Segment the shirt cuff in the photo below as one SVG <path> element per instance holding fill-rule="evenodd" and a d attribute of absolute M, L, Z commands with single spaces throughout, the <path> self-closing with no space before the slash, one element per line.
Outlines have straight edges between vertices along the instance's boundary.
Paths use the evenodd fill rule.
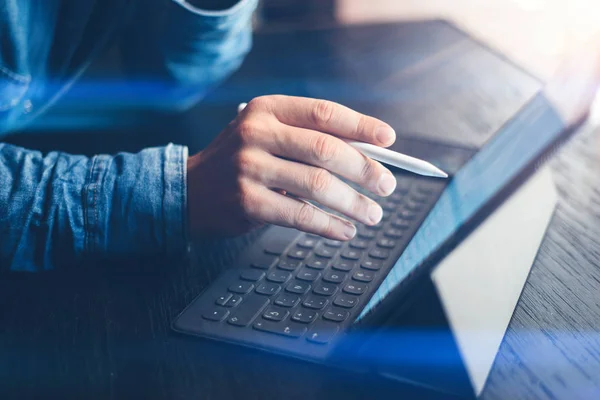
<path fill-rule="evenodd" d="M 163 179 L 164 190 L 163 207 L 163 216 L 165 223 L 165 246 L 167 254 L 176 254 L 183 250 L 187 245 L 188 240 L 187 211 L 187 169 L 188 147 L 169 144 L 165 149 L 165 159 Z"/>
<path fill-rule="evenodd" d="M 257 6 L 258 0 L 241 0 L 231 7 L 221 10 L 205 10 L 192 4 L 188 1 L 182 0 L 171 0 L 176 4 L 190 13 L 194 16 L 199 17 L 205 17 L 203 19 L 205 23 L 219 25 L 225 24 L 229 21 L 234 21 L 239 19 L 241 15 L 251 14 Z"/>
<path fill-rule="evenodd" d="M 95 156 L 92 160 L 89 174 L 83 190 L 85 253 L 97 257 L 104 257 L 148 255 L 173 256 L 183 254 L 187 246 L 187 161 L 188 151 L 187 147 L 170 144 L 164 147 L 146 149 L 137 154 L 121 153 L 114 156 L 104 155 Z"/>

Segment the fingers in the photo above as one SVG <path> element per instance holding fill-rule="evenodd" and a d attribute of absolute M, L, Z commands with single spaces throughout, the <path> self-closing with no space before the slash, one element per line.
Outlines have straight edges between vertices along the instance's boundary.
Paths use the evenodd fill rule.
<path fill-rule="evenodd" d="M 283 160 L 265 154 L 262 160 L 264 167 L 260 169 L 265 171 L 262 175 L 262 183 L 269 188 L 280 188 L 297 196 L 315 201 L 322 205 L 368 225 L 375 225 L 381 220 L 383 213 L 382 209 L 377 203 L 353 189 L 325 169 L 304 165 L 293 161 Z"/>
<path fill-rule="evenodd" d="M 250 217 L 268 223 L 292 227 L 323 236 L 347 241 L 355 235 L 356 229 L 349 221 L 321 210 L 313 204 L 284 195 L 288 192 L 300 197 L 313 200 L 340 213 L 369 225 L 379 223 L 383 213 L 379 205 L 353 189 L 334 175 L 339 175 L 354 182 L 379 195 L 386 196 L 392 193 L 396 185 L 394 176 L 379 163 L 366 157 L 339 137 L 385 146 L 394 142 L 395 134 L 391 128 L 382 122 L 355 112 L 338 104 L 316 100 L 281 96 L 269 96 L 252 100 L 232 126 L 235 132 L 236 146 L 242 145 L 235 158 L 237 172 L 251 179 L 253 189 L 245 192 L 243 204 Z"/>
<path fill-rule="evenodd" d="M 339 217 L 329 214 L 308 202 L 282 195 L 271 190 L 263 186 L 255 185 L 253 192 L 254 200 L 249 201 L 256 205 L 250 210 L 251 218 L 272 224 L 294 228 L 306 232 L 337 240 L 350 240 L 356 235 L 356 229 L 352 223 Z"/>
<path fill-rule="evenodd" d="M 393 192 L 396 186 L 396 181 L 392 173 L 381 164 L 363 155 L 347 143 L 333 136 L 306 129 L 284 126 L 280 126 L 274 140 L 265 140 L 261 145 L 266 151 L 277 156 L 297 161 L 325 169 L 356 183 L 375 194 L 382 196 L 388 196 Z"/>
<path fill-rule="evenodd" d="M 330 101 L 298 97 L 277 95 L 254 99 L 247 105 L 252 109 L 266 110 L 271 113 L 282 123 L 291 126 L 313 130 L 338 136 L 343 138 L 365 142 L 388 148 L 396 139 L 395 132 L 389 125 L 377 119 L 359 113 L 339 104 Z"/>

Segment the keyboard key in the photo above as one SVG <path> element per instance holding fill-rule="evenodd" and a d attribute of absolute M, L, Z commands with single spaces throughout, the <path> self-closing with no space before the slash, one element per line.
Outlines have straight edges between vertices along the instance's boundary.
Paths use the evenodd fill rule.
<path fill-rule="evenodd" d="M 229 291 L 235 293 L 242 294 L 246 294 L 253 290 L 254 289 L 254 285 L 252 283 L 248 282 L 241 282 L 233 284 L 229 287 Z"/>
<path fill-rule="evenodd" d="M 320 274 L 320 272 L 313 269 L 303 268 L 297 273 L 296 278 L 300 280 L 312 282 L 319 278 Z"/>
<path fill-rule="evenodd" d="M 398 180 L 397 181 L 397 185 L 394 194 L 398 193 L 399 195 L 403 195 L 408 193 L 412 184 L 412 182 L 408 179 L 400 179 Z"/>
<path fill-rule="evenodd" d="M 414 203 L 419 203 L 423 205 L 426 203 L 429 198 L 429 196 L 428 195 L 418 194 L 413 193 L 410 197 L 409 201 L 416 202 Z"/>
<path fill-rule="evenodd" d="M 288 257 L 298 260 L 303 260 L 307 257 L 308 253 L 308 251 L 304 249 L 300 249 L 296 248 L 297 249 L 294 249 L 288 253 Z"/>
<path fill-rule="evenodd" d="M 416 216 L 412 211 L 406 210 L 402 210 L 397 214 L 400 219 L 407 220 L 409 221 L 414 219 Z"/>
<path fill-rule="evenodd" d="M 287 293 L 282 293 L 282 294 L 278 296 L 274 303 L 279 306 L 291 308 L 297 305 L 300 300 L 300 297 L 296 295 Z"/>
<path fill-rule="evenodd" d="M 315 257 L 314 257 L 310 259 L 304 264 L 308 267 L 314 269 L 322 270 L 326 268 L 329 263 L 329 260 L 321 258 Z"/>
<path fill-rule="evenodd" d="M 315 247 L 318 242 L 318 240 L 314 238 L 310 237 L 304 237 L 297 242 L 297 246 L 308 249 L 311 249 Z"/>
<path fill-rule="evenodd" d="M 213 321 L 219 322 L 223 320 L 229 315 L 229 311 L 227 309 L 219 307 L 216 307 L 203 313 L 202 316 L 203 318 L 208 320 Z"/>
<path fill-rule="evenodd" d="M 380 259 L 383 260 L 388 258 L 389 256 L 389 251 L 377 248 L 376 248 L 369 250 L 369 256 L 376 259 Z"/>
<path fill-rule="evenodd" d="M 366 229 L 367 228 L 360 226 L 357 232 L 357 237 L 365 239 L 371 239 L 375 238 L 376 234 L 376 232 L 372 230 Z"/>
<path fill-rule="evenodd" d="M 365 260 L 361 263 L 361 267 L 365 269 L 370 270 L 376 271 L 380 269 L 382 265 L 381 266 L 381 262 L 372 260 Z"/>
<path fill-rule="evenodd" d="M 398 204 L 394 201 L 390 199 L 388 199 L 381 204 L 381 206 L 384 211 L 394 211 L 398 208 Z"/>
<path fill-rule="evenodd" d="M 419 194 L 426 195 L 430 195 L 434 193 L 434 188 L 431 187 L 426 185 L 420 184 L 422 185 L 417 185 L 416 190 Z"/>
<path fill-rule="evenodd" d="M 339 272 L 330 270 L 325 273 L 323 277 L 323 280 L 327 282 L 334 283 L 338 284 L 343 282 L 346 278 L 346 274 L 342 272 Z"/>
<path fill-rule="evenodd" d="M 276 270 L 272 270 L 267 276 L 267 280 L 272 282 L 281 283 L 287 282 L 290 278 L 291 277 L 291 273 L 286 271 Z"/>
<path fill-rule="evenodd" d="M 338 248 L 342 246 L 342 242 L 337 240 L 328 239 L 324 241 L 324 244 L 329 247 Z"/>
<path fill-rule="evenodd" d="M 396 247 L 397 243 L 396 241 L 388 238 L 382 238 L 377 241 L 377 246 L 384 248 L 390 249 Z"/>
<path fill-rule="evenodd" d="M 261 314 L 264 309 L 269 303 L 269 299 L 266 297 L 258 295 L 252 293 L 247 296 L 241 304 L 237 307 L 228 320 L 228 323 L 235 326 L 248 326 L 257 316 Z"/>
<path fill-rule="evenodd" d="M 397 204 L 401 203 L 402 202 L 404 198 L 404 194 L 398 191 L 395 191 L 393 194 L 388 197 L 389 201 L 393 202 Z"/>
<path fill-rule="evenodd" d="M 303 305 L 308 308 L 315 309 L 321 309 L 325 307 L 329 301 L 324 297 L 314 295 L 310 295 L 304 300 Z"/>
<path fill-rule="evenodd" d="M 298 324 L 291 322 L 275 322 L 267 321 L 261 320 L 263 321 L 258 321 L 253 325 L 255 329 L 266 332 L 273 333 L 284 336 L 293 338 L 297 338 L 301 336 L 306 332 L 307 328 L 303 325 Z"/>
<path fill-rule="evenodd" d="M 275 255 L 279 255 L 283 254 L 286 249 L 290 244 L 289 238 L 281 237 L 274 237 L 276 238 L 271 238 L 265 246 L 264 252 L 270 254 Z"/>
<path fill-rule="evenodd" d="M 423 207 L 424 206 L 422 203 L 414 201 L 414 199 L 412 199 L 404 203 L 404 207 L 408 210 L 414 212 L 420 211 Z"/>
<path fill-rule="evenodd" d="M 396 218 L 398 219 L 393 220 L 391 224 L 393 228 L 395 228 L 399 230 L 406 230 L 410 228 L 410 222 L 406 220 L 401 218 Z"/>
<path fill-rule="evenodd" d="M 363 282 L 371 282 L 374 278 L 374 274 L 372 271 L 364 270 L 355 271 L 351 278 L 356 281 Z"/>
<path fill-rule="evenodd" d="M 226 294 L 221 296 L 217 298 L 217 299 L 215 302 L 217 305 L 224 306 L 227 302 L 232 296 L 232 294 L 228 293 Z"/>
<path fill-rule="evenodd" d="M 329 307 L 323 314 L 323 318 L 328 320 L 337 322 L 341 322 L 348 318 L 349 314 L 348 312 L 342 309 L 335 307 Z"/>
<path fill-rule="evenodd" d="M 263 295 L 270 296 L 277 294 L 280 290 L 281 286 L 275 283 L 267 282 L 262 282 L 256 289 L 256 293 Z"/>
<path fill-rule="evenodd" d="M 240 277 L 243 280 L 254 282 L 256 282 L 264 278 L 265 274 L 263 271 L 255 269 L 245 269 L 247 270 L 243 271 Z"/>
<path fill-rule="evenodd" d="M 346 249 L 342 251 L 341 256 L 342 257 L 349 260 L 356 260 L 360 259 L 361 255 L 361 252 L 356 250 L 348 249 Z"/>
<path fill-rule="evenodd" d="M 313 291 L 316 294 L 326 296 L 330 296 L 336 293 L 337 291 L 337 286 L 327 283 L 319 282 L 314 286 Z"/>
<path fill-rule="evenodd" d="M 334 335 L 338 333 L 339 327 L 338 325 L 330 322 L 324 321 L 319 321 L 315 323 L 305 338 L 309 341 L 320 344 L 325 344 L 331 341 Z"/>
<path fill-rule="evenodd" d="M 309 283 L 300 281 L 293 281 L 286 287 L 286 291 L 292 293 L 300 294 L 304 294 L 310 290 L 311 286 Z"/>
<path fill-rule="evenodd" d="M 346 293 L 347 293 L 355 295 L 360 295 L 364 293 L 367 289 L 367 285 L 364 283 L 354 282 L 350 282 L 344 286 L 342 290 Z"/>
<path fill-rule="evenodd" d="M 271 305 L 263 314 L 263 318 L 273 321 L 281 321 L 287 317 L 289 315 L 289 311 L 286 310 L 278 307 L 272 306 Z"/>
<path fill-rule="evenodd" d="M 278 264 L 278 268 L 283 270 L 292 271 L 296 270 L 301 264 L 301 262 L 296 260 L 281 260 Z"/>
<path fill-rule="evenodd" d="M 294 321 L 307 324 L 310 323 L 315 320 L 318 314 L 314 311 L 303 308 L 299 308 L 291 317 Z"/>
<path fill-rule="evenodd" d="M 340 259 L 333 264 L 332 268 L 336 270 L 348 272 L 346 271 L 350 271 L 356 267 L 357 263 L 354 261 L 352 261 Z"/>
<path fill-rule="evenodd" d="M 274 265 L 277 260 L 276 256 L 264 253 L 262 253 L 253 259 L 251 263 L 251 266 L 255 268 L 262 269 L 268 269 L 272 266 Z"/>
<path fill-rule="evenodd" d="M 375 225 L 365 226 L 366 230 L 377 231 L 381 229 L 383 225 L 381 220 L 379 223 Z"/>
<path fill-rule="evenodd" d="M 242 302 L 242 297 L 238 295 L 233 295 L 227 302 L 225 305 L 225 307 L 229 307 L 231 308 L 236 306 L 240 303 Z"/>
<path fill-rule="evenodd" d="M 399 239 L 402 238 L 404 233 L 403 230 L 402 230 L 395 228 L 388 228 L 388 229 L 384 231 L 384 236 L 391 238 Z"/>
<path fill-rule="evenodd" d="M 341 307 L 347 308 L 351 308 L 355 306 L 358 302 L 358 298 L 357 297 L 341 293 L 336 298 L 333 303 L 334 304 Z"/>
<path fill-rule="evenodd" d="M 334 257 L 338 251 L 334 248 L 333 248 L 325 246 L 319 246 L 319 247 L 315 249 L 314 254 L 318 255 L 317 256 L 329 259 Z"/>
<path fill-rule="evenodd" d="M 365 240 L 361 239 L 355 239 L 350 242 L 349 246 L 356 249 L 365 249 L 369 246 L 369 242 Z"/>

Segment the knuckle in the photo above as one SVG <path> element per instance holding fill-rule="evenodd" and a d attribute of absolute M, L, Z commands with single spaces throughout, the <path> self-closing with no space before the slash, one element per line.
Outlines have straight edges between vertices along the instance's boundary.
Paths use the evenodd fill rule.
<path fill-rule="evenodd" d="M 307 203 L 303 203 L 300 207 L 295 217 L 295 225 L 297 226 L 304 227 L 312 225 L 313 221 L 315 220 L 316 212 L 315 207 Z"/>
<path fill-rule="evenodd" d="M 248 104 L 246 108 L 251 111 L 268 110 L 270 106 L 271 102 L 271 99 L 267 96 L 258 96 L 260 97 L 253 98 Z"/>
<path fill-rule="evenodd" d="M 366 208 L 366 202 L 364 196 L 360 194 L 353 189 L 351 189 L 352 193 L 350 196 L 346 196 L 345 210 L 349 213 L 355 215 L 359 213 Z"/>
<path fill-rule="evenodd" d="M 241 150 L 235 158 L 235 161 L 237 172 L 241 174 L 250 174 L 255 170 L 256 161 L 254 155 L 251 151 L 247 151 Z"/>
<path fill-rule="evenodd" d="M 337 221 L 335 217 L 331 216 L 330 216 L 325 224 L 325 228 L 323 228 L 323 234 L 328 237 L 334 237 L 338 233 L 339 229 L 340 222 Z"/>
<path fill-rule="evenodd" d="M 372 201 L 365 196 L 357 193 L 353 200 L 351 208 L 353 213 L 356 215 L 365 215 L 367 212 Z"/>
<path fill-rule="evenodd" d="M 276 220 L 281 221 L 287 226 L 295 226 L 296 222 L 293 210 L 293 208 L 287 207 L 275 207 L 277 208 L 273 209 L 274 215 Z"/>
<path fill-rule="evenodd" d="M 255 139 L 257 135 L 259 130 L 255 123 L 250 120 L 246 119 L 238 124 L 237 128 L 237 132 L 238 136 L 242 143 L 247 144 L 252 143 Z"/>
<path fill-rule="evenodd" d="M 324 134 L 319 134 L 314 141 L 312 147 L 312 151 L 315 159 L 322 163 L 327 163 L 334 159 L 338 154 L 339 150 L 337 144 L 333 139 L 328 136 Z"/>
<path fill-rule="evenodd" d="M 314 121 L 317 126 L 324 126 L 329 124 L 332 119 L 334 115 L 334 105 L 332 102 L 325 100 L 316 100 L 314 104 L 312 112 L 312 116 Z"/>
<path fill-rule="evenodd" d="M 368 132 L 367 128 L 369 124 L 369 120 L 366 116 L 361 114 L 362 115 L 359 115 L 357 124 L 355 132 L 359 135 L 357 136 L 362 136 L 361 133 Z M 370 140 L 374 140 L 371 137 Z"/>
<path fill-rule="evenodd" d="M 314 194 L 319 194 L 327 192 L 328 188 L 330 187 L 332 180 L 332 175 L 327 171 L 323 169 L 317 169 L 310 178 L 309 186 L 309 191 Z"/>
<path fill-rule="evenodd" d="M 333 219 L 334 217 L 329 216 L 326 220 L 325 225 L 322 230 L 322 234 L 327 237 L 331 237 L 335 236 L 336 231 L 335 228 L 335 224 Z"/>
<path fill-rule="evenodd" d="M 373 179 L 376 173 L 376 167 L 375 163 L 371 160 L 365 157 L 365 161 L 362 168 L 360 178 L 364 181 L 369 181 Z"/>

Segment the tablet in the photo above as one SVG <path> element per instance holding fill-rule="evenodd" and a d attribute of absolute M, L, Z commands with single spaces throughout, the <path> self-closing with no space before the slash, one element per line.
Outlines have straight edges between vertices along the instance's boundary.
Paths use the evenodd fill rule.
<path fill-rule="evenodd" d="M 532 174 L 551 152 L 586 120 L 598 86 L 598 79 L 595 60 L 578 58 L 574 59 L 534 97 L 508 122 L 466 163 L 456 172 L 433 208 L 383 282 L 364 308 L 356 321 L 361 322 L 381 307 L 396 304 L 395 300 L 414 279 L 429 271 L 467 236 Z"/>

